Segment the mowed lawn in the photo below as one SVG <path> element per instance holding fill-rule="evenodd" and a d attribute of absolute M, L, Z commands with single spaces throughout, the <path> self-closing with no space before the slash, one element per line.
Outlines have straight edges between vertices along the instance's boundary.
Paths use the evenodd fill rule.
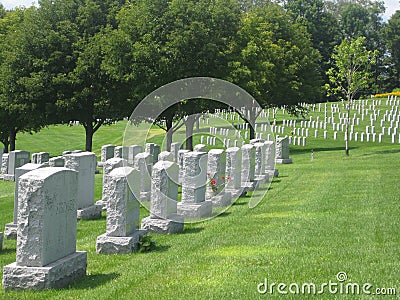
<path fill-rule="evenodd" d="M 274 179 L 266 196 L 256 208 L 248 209 L 249 197 L 241 198 L 224 214 L 207 222 L 186 225 L 184 234 L 166 236 L 151 234 L 158 244 L 154 252 L 128 255 L 98 255 L 95 251 L 96 236 L 105 233 L 105 216 L 100 220 L 78 222 L 77 250 L 88 251 L 87 277 L 63 290 L 32 292 L 0 292 L 0 298 L 5 299 L 269 299 L 377 299 L 376 295 L 358 295 L 330 294 L 327 287 L 321 295 L 292 295 L 286 287 L 287 295 L 279 294 L 275 285 L 274 293 L 258 294 L 257 287 L 262 282 L 292 284 L 314 283 L 318 288 L 325 283 L 338 283 L 337 274 L 344 271 L 347 275 L 345 283 L 371 284 L 370 292 L 375 293 L 376 288 L 396 288 L 398 294 L 379 298 L 385 299 L 398 299 L 400 294 L 400 145 L 351 142 L 350 158 L 344 155 L 343 141 L 311 139 L 306 147 L 291 146 L 292 165 L 278 165 L 280 176 Z M 59 126 L 34 135 L 19 136 L 19 148 L 34 152 L 52 148 L 54 154 L 60 154 L 62 150 L 80 148 L 74 135 L 83 140 L 83 127 L 70 128 Z M 14 183 L 0 181 L 0 231 L 12 220 Z M 119 124 L 104 128 L 103 134 L 95 134 L 95 152 L 99 153 L 101 144 L 121 143 L 123 124 Z M 0 277 L 4 266 L 15 261 L 16 241 L 5 239 L 0 256 Z M 101 173 L 96 178 L 96 200 L 101 198 Z M 315 150 L 314 161 L 311 161 L 311 149 Z M 66 139 L 62 146 L 56 139 Z M 148 214 L 143 209 L 143 217 Z"/>

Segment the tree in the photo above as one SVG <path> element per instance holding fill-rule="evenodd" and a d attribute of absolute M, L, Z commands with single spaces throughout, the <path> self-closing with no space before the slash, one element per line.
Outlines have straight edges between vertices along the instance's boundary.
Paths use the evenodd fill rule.
<path fill-rule="evenodd" d="M 319 59 L 319 52 L 313 48 L 308 35 L 304 27 L 292 21 L 290 17 L 281 6 L 272 3 L 262 7 L 254 7 L 250 12 L 244 13 L 238 39 L 233 44 L 231 52 L 232 59 L 230 63 L 230 80 L 250 93 L 262 107 L 267 107 L 283 105 L 294 106 L 301 102 L 307 102 L 314 101 L 319 98 L 322 84 L 318 72 L 317 63 Z M 250 137 L 254 139 L 254 123 L 259 112 L 249 109 L 250 117 Z"/>
<path fill-rule="evenodd" d="M 400 10 L 397 10 L 388 21 L 385 32 L 385 37 L 389 52 L 389 63 L 387 67 L 389 76 L 388 81 L 388 88 L 391 90 L 399 87 L 400 83 Z"/>
<path fill-rule="evenodd" d="M 365 37 L 359 37 L 356 39 L 344 39 L 340 45 L 336 46 L 332 58 L 335 67 L 328 70 L 327 74 L 331 82 L 326 86 L 329 92 L 339 97 L 338 99 L 347 100 L 347 113 L 345 135 L 345 151 L 346 155 L 349 155 L 349 128 L 351 108 L 353 102 L 362 90 L 369 85 L 372 73 L 371 72 L 371 67 L 375 61 L 375 57 L 378 55 L 377 50 L 373 51 L 366 49 L 365 42 Z"/>
<path fill-rule="evenodd" d="M 133 107 L 133 102 L 128 96 L 128 84 L 109 74 L 108 67 L 104 65 L 105 56 L 108 45 L 107 32 L 111 31 L 116 25 L 115 15 L 125 1 L 115 0 L 104 1 L 96 0 L 41 0 L 36 19 L 36 23 L 41 23 L 43 28 L 49 28 L 49 34 L 43 37 L 42 42 L 45 55 L 39 54 L 38 60 L 47 64 L 51 74 L 51 81 L 48 87 L 53 93 L 52 97 L 55 101 L 57 112 L 54 122 L 65 122 L 77 120 L 84 126 L 86 135 L 85 148 L 88 152 L 92 150 L 92 142 L 94 133 L 104 124 L 110 124 L 126 116 L 126 111 Z M 50 52 L 53 47 L 52 42 L 58 46 L 58 51 Z"/>
<path fill-rule="evenodd" d="M 201 76 L 223 78 L 227 76 L 228 57 L 227 53 L 230 43 L 235 39 L 240 23 L 240 8 L 234 0 L 212 1 L 205 0 L 195 1 L 173 0 L 169 2 L 160 0 L 139 0 L 124 7 L 117 18 L 119 22 L 118 30 L 116 34 L 130 51 L 128 63 L 116 63 L 112 69 L 117 76 L 129 78 L 135 88 L 134 93 L 142 98 L 159 87 L 180 79 Z M 179 105 L 179 110 L 167 110 L 158 119 L 159 123 L 166 124 L 166 131 L 170 132 L 172 124 L 187 117 L 185 121 L 187 132 L 186 148 L 191 149 L 192 145 L 193 115 L 206 111 L 212 108 L 209 101 L 198 99 L 183 102 Z M 156 108 L 160 109 L 159 103 L 154 103 Z M 173 140 L 169 136 L 168 141 Z"/>
<path fill-rule="evenodd" d="M 46 69 L 46 66 L 36 59 L 35 53 L 42 52 L 43 48 L 36 36 L 32 34 L 33 29 L 30 23 L 36 12 L 35 8 L 17 9 L 13 11 L 7 12 L 4 18 L 0 20 L 0 116 L 0 137 L 6 151 L 16 149 L 16 137 L 18 132 L 28 132 L 37 131 L 47 124 L 47 117 L 50 108 L 48 98 L 48 90 L 44 88 L 50 80 L 49 74 Z"/>
<path fill-rule="evenodd" d="M 307 28 L 307 32 L 311 35 L 312 47 L 318 50 L 321 55 L 317 65 L 323 82 L 327 82 L 326 71 L 331 67 L 330 63 L 330 59 L 334 46 L 340 43 L 342 39 L 340 35 L 339 22 L 333 14 L 326 10 L 326 1 L 320 0 L 286 0 L 284 6 L 288 11 L 292 13 L 292 18 L 298 23 L 303 25 Z"/>
<path fill-rule="evenodd" d="M 381 67 L 384 63 L 386 54 L 385 43 L 383 37 L 383 22 L 382 15 L 385 10 L 384 3 L 383 1 L 360 0 L 353 1 L 339 0 L 334 2 L 333 14 L 336 18 L 340 29 L 339 42 L 345 39 L 355 39 L 361 36 L 365 37 L 365 46 L 370 50 L 379 50 L 379 55 L 376 57 L 377 61 L 371 69 L 374 77 L 374 83 L 367 87 L 368 93 L 375 93 L 377 89 L 382 88 L 385 69 Z"/>

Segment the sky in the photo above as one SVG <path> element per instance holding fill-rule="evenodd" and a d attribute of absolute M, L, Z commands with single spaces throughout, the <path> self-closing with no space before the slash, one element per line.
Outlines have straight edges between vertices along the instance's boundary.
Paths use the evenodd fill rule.
<path fill-rule="evenodd" d="M 33 0 L 0 0 L 0 1 L 6 9 L 12 9 L 18 6 L 24 6 L 28 7 L 35 3 L 37 4 L 37 1 Z M 396 10 L 400 10 L 400 0 L 384 0 L 386 8 L 386 11 L 383 17 L 385 21 L 386 20 L 392 15 L 393 15 Z"/>

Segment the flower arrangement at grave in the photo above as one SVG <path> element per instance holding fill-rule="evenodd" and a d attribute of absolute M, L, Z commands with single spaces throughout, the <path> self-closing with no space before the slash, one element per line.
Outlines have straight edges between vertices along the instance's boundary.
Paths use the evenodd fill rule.
<path fill-rule="evenodd" d="M 215 173 L 212 177 L 210 173 L 207 174 L 210 179 L 209 179 L 208 183 L 210 186 L 213 192 L 216 193 L 221 189 L 219 188 L 225 186 L 225 184 L 231 180 L 231 178 L 230 176 L 224 177 L 226 176 L 221 176 L 221 182 L 218 183 L 217 179 L 215 179 Z"/>

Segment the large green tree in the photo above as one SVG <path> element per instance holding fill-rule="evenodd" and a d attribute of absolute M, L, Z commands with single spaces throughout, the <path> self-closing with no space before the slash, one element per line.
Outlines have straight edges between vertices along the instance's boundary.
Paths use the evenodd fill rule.
<path fill-rule="evenodd" d="M 36 54 L 41 53 L 43 49 L 42 45 L 38 38 L 33 34 L 34 28 L 30 25 L 36 12 L 36 8 L 18 9 L 7 12 L 4 18 L 0 19 L 0 129 L 0 138 L 5 147 L 6 151 L 16 149 L 16 137 L 18 132 L 29 131 L 36 131 L 47 124 L 47 117 L 51 108 L 49 104 L 49 90 L 47 89 L 50 78 L 50 71 L 47 67 L 46 63 L 37 59 Z"/>
<path fill-rule="evenodd" d="M 242 24 L 239 33 L 239 37 L 233 45 L 230 66 L 230 80 L 248 91 L 259 103 L 263 107 L 286 105 L 293 107 L 302 102 L 316 101 L 320 96 L 322 82 L 318 73 L 317 63 L 320 57 L 318 51 L 312 47 L 309 35 L 306 31 L 305 27 L 292 21 L 289 14 L 279 5 L 271 3 L 265 6 L 254 8 L 243 15 Z M 250 110 L 250 123 L 254 123 L 257 112 Z M 251 129 L 249 134 L 253 139 L 254 133 Z"/>
<path fill-rule="evenodd" d="M 128 57 L 124 51 L 120 52 L 122 56 L 121 60 L 110 59 L 110 68 L 118 77 L 128 78 L 134 87 L 134 94 L 143 97 L 154 90 L 168 83 L 184 78 L 205 76 L 223 78 L 227 76 L 228 72 L 227 68 L 228 62 L 227 52 L 231 43 L 235 39 L 240 23 L 240 9 L 236 1 L 231 0 L 213 1 L 206 0 L 194 1 L 173 0 L 168 2 L 160 0 L 138 0 L 124 7 L 118 16 L 119 25 L 117 33 L 112 33 L 113 37 L 118 37 L 129 53 Z M 173 121 L 177 122 L 186 116 L 185 121 L 187 132 L 186 148 L 192 149 L 192 133 L 195 117 L 190 117 L 211 109 L 210 101 L 198 99 L 181 103 L 178 110 L 166 110 L 159 118 L 160 123 L 165 124 L 165 131 L 171 132 Z M 156 108 L 160 109 L 160 103 L 155 103 Z"/>
<path fill-rule="evenodd" d="M 387 79 L 388 86 L 387 86 L 389 90 L 400 87 L 400 10 L 397 10 L 388 21 L 386 28 L 385 34 L 386 43 L 388 47 L 389 54 L 387 69 L 388 76 Z"/>
<path fill-rule="evenodd" d="M 367 49 L 365 45 L 365 37 L 359 37 L 355 39 L 344 39 L 340 45 L 336 46 L 332 58 L 335 66 L 328 70 L 327 74 L 331 83 L 326 85 L 329 92 L 339 97 L 339 99 L 347 101 L 347 108 L 345 148 L 346 155 L 349 155 L 349 128 L 351 108 L 353 102 L 362 90 L 366 88 L 370 84 L 372 75 L 371 68 L 375 61 L 375 57 L 378 55 L 377 50 L 373 51 Z"/>

